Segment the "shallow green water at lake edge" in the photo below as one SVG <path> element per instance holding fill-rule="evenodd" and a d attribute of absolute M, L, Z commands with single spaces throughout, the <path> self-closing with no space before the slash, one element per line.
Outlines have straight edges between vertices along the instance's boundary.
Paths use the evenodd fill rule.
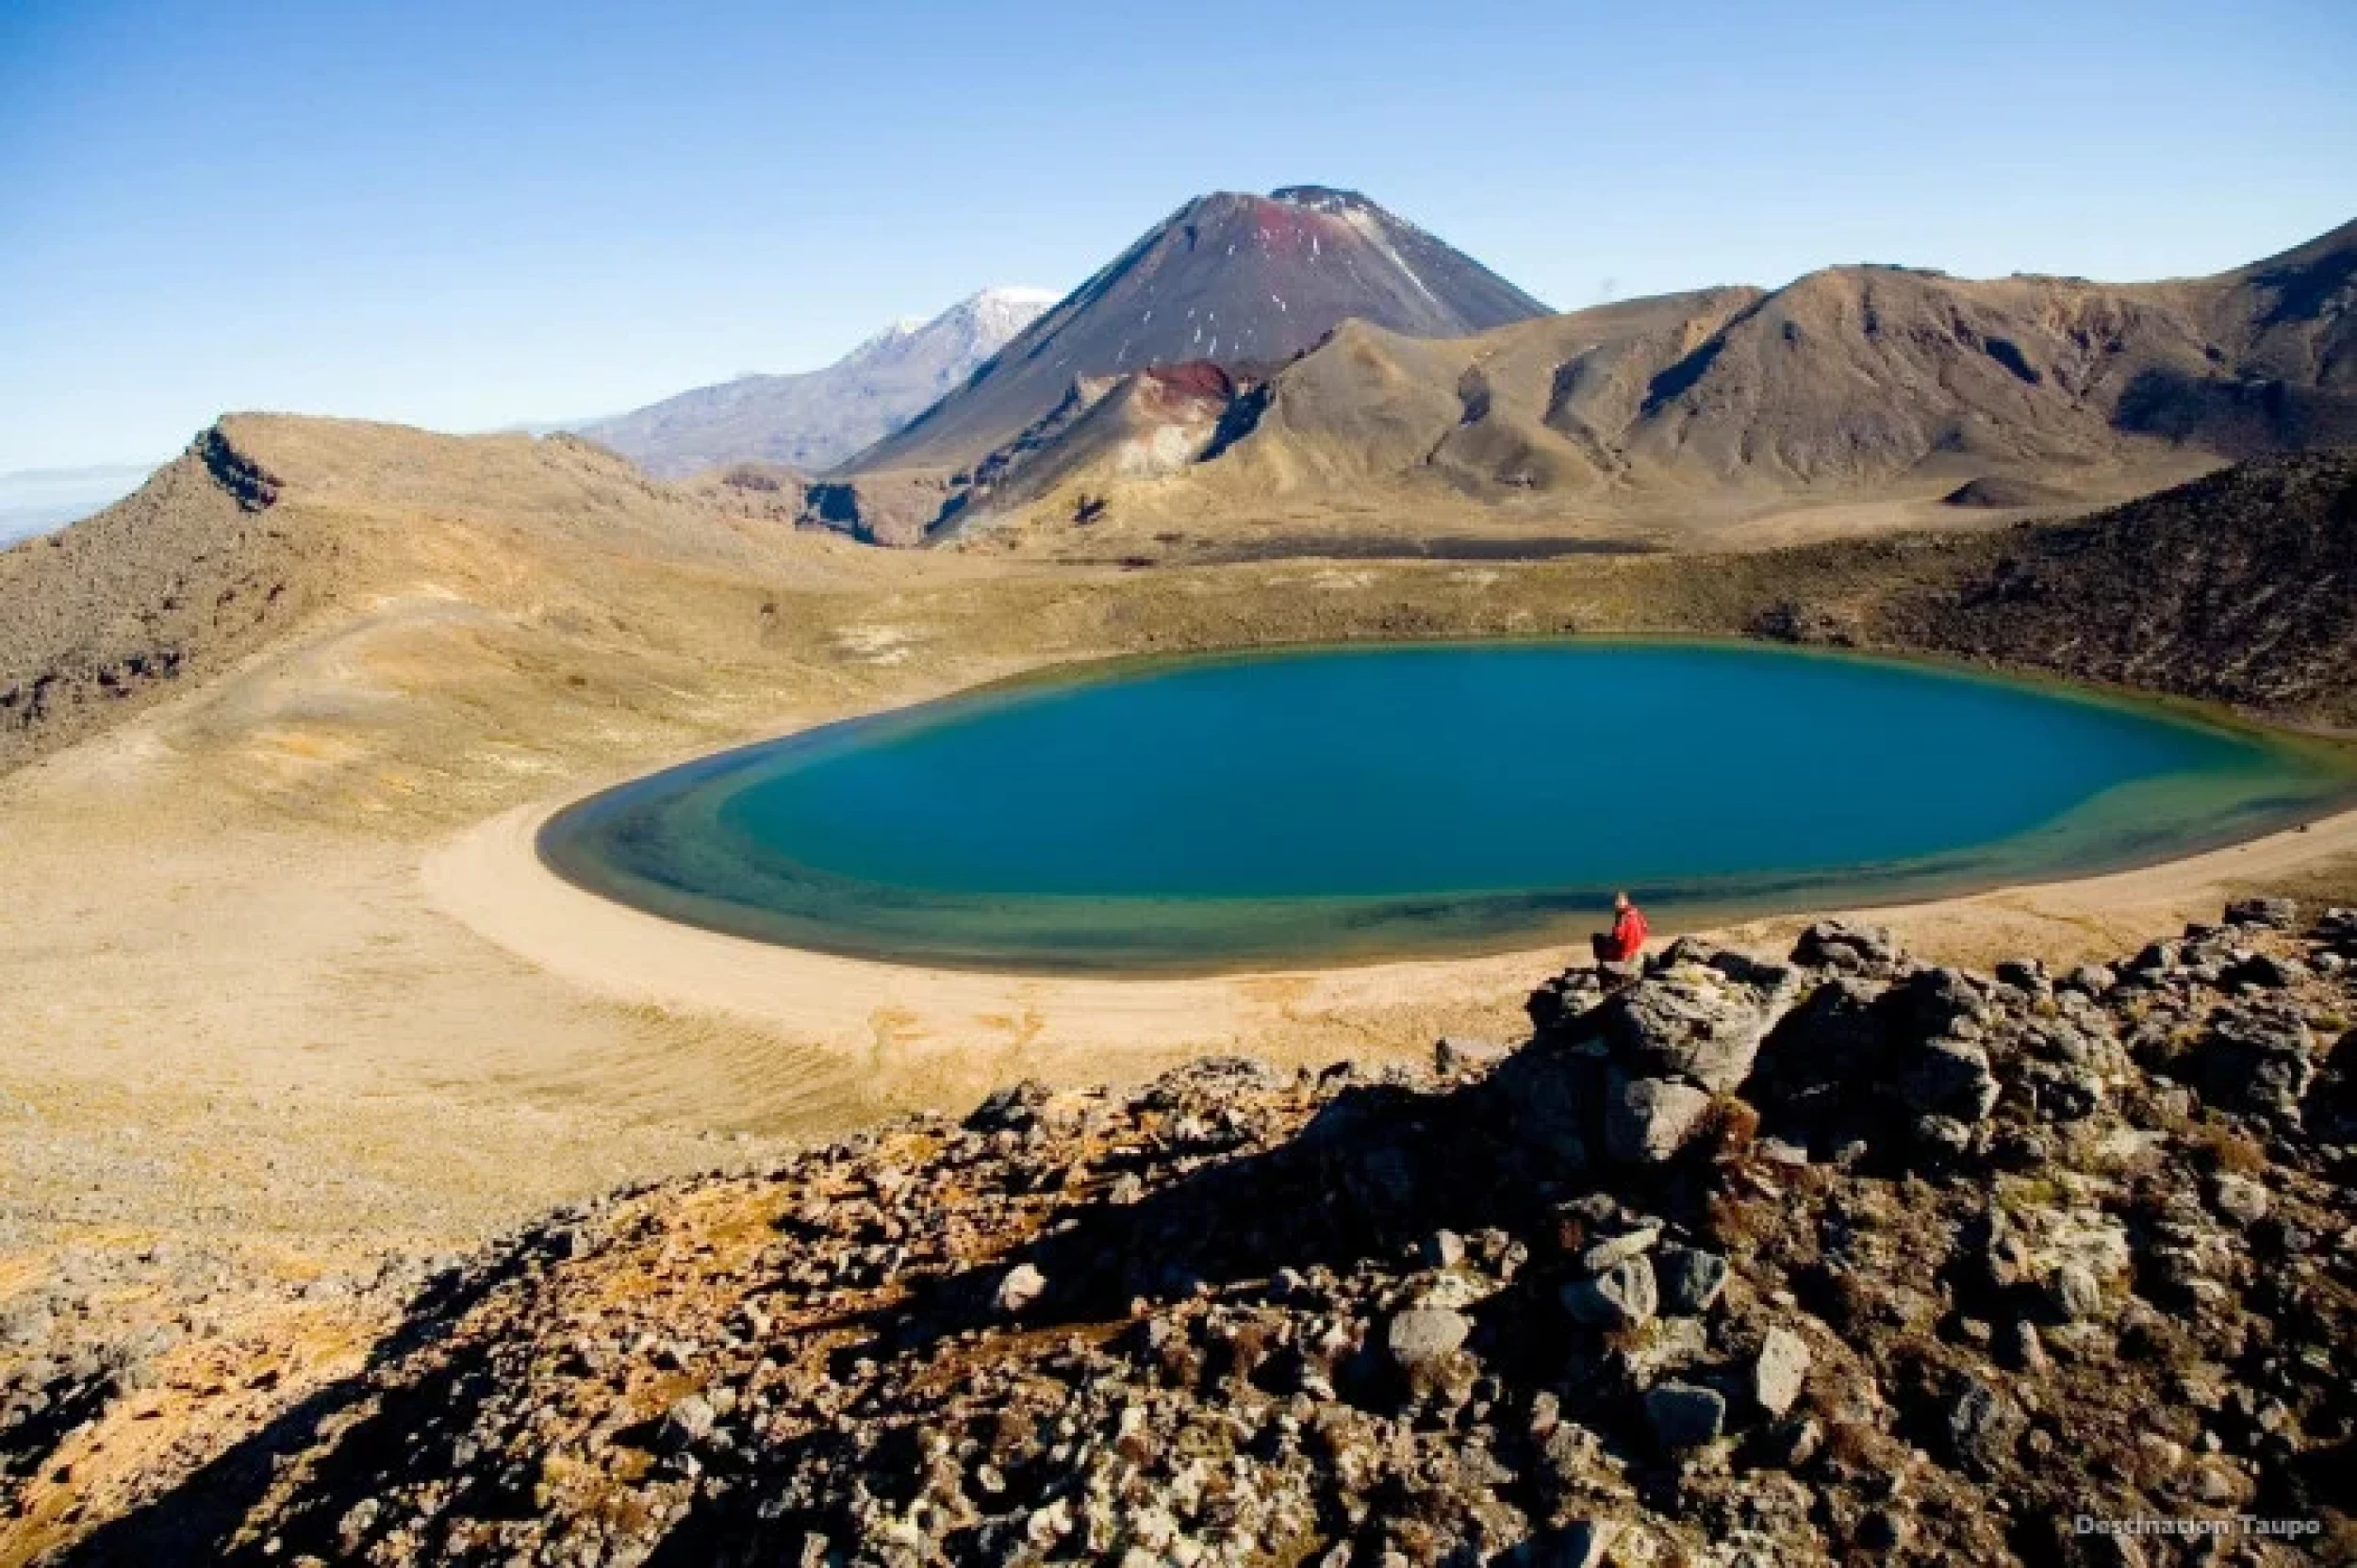
<path fill-rule="evenodd" d="M 1739 644 L 1563 641 L 1294 649 L 1082 667 L 727 752 L 625 784 L 561 812 L 541 834 L 543 859 L 577 884 L 670 918 L 766 941 L 905 962 L 1045 970 L 1165 973 L 1458 953 L 1554 941 L 1598 923 L 1614 886 L 1628 886 L 1663 920 L 1897 900 L 2164 859 L 2316 815 L 2357 792 L 2348 759 L 2335 751 L 2106 697 L 1918 665 Z"/>

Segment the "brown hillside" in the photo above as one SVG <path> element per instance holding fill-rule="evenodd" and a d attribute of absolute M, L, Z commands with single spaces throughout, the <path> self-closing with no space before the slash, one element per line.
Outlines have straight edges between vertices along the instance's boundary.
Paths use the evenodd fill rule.
<path fill-rule="evenodd" d="M 276 508 L 276 478 L 237 452 L 219 427 L 207 432 L 131 497 L 83 522 L 0 553 L 0 767 L 99 726 L 168 685 L 215 672 L 269 640 L 333 590 L 342 566 L 340 541 L 330 533 L 307 529 Z"/>
<path fill-rule="evenodd" d="M 693 494 L 649 479 L 617 456 L 576 437 L 452 437 L 358 421 L 245 415 L 223 418 L 134 496 L 85 521 L 0 554 L 0 770 L 85 735 L 172 691 L 199 685 L 263 649 L 364 624 L 379 641 L 423 635 L 474 643 L 509 638 L 683 657 L 759 643 L 764 583 L 825 584 L 849 550 L 796 531 L 776 492 L 717 482 Z M 698 611 L 714 593 L 745 602 L 742 621 Z M 549 681 L 565 666 L 544 645 L 533 679 Z"/>
<path fill-rule="evenodd" d="M 2202 342 L 2189 319 L 2119 290 L 2036 278 L 1970 283 L 1897 269 L 1844 268 L 1811 274 L 1745 312 L 1655 380 L 1636 419 L 1619 434 L 1635 463 L 1715 480 L 1776 485 L 1853 485 L 1955 461 L 2042 470 L 2100 460 L 2118 443 L 2111 417 L 2129 380 L 2149 368 L 2190 371 L 2203 364 Z"/>
<path fill-rule="evenodd" d="M 1110 589 L 1105 576 L 933 553 L 920 563 L 790 525 L 766 470 L 684 490 L 651 481 L 602 450 L 568 438 L 453 437 L 365 423 L 243 416 L 225 420 L 136 497 L 55 536 L 0 555 L 0 769 L 58 749 L 175 690 L 209 689 L 181 729 L 250 788 L 397 793 L 492 746 L 520 767 L 589 733 L 653 753 L 773 715 L 785 671 L 888 669 L 915 657 L 942 682 L 972 680 L 973 658 L 1020 662 L 1116 647 L 1186 648 L 1291 640 L 1583 629 L 1840 636 L 1874 646 L 1938 652 L 2232 701 L 2325 724 L 2357 724 L 2357 646 L 2352 624 L 2349 455 L 2271 458 L 2087 522 L 1992 534 L 1871 538 L 1737 554 L 1594 555 L 1546 573 L 1459 572 L 1411 589 L 1343 574 L 1316 595 L 1213 568 Z M 1057 431 L 1047 451 L 1091 454 L 1078 480 L 1049 476 L 1065 535 L 1119 538 L 1125 513 L 1155 467 L 1185 460 L 1162 437 L 1216 444 L 1234 383 L 1210 365 L 1119 383 Z M 1302 366 L 1304 380 L 1355 355 L 1355 381 L 1393 388 L 1353 442 L 1280 442 L 1194 466 L 1196 473 L 1299 456 L 1271 486 L 1346 482 L 1342 465 L 1422 416 L 1422 391 L 1465 345 L 1399 338 L 1354 325 Z M 1493 401 L 1488 419 L 1514 415 L 1533 449 L 1568 467 L 1577 448 L 1554 443 L 1567 409 L 1601 408 L 1643 372 L 1626 342 L 1602 337 L 1569 361 L 1607 367 L 1549 406 Z M 1418 514 L 1370 510 L 1364 527 L 1448 542 Z M 1504 375 L 1520 342 L 1472 339 L 1496 350 L 1451 382 Z M 1678 306 L 1681 332 L 1706 334 L 1713 303 Z M 1317 404 L 1307 395 L 1269 417 L 1305 420 Z M 1467 498 L 1465 505 L 1512 517 L 1513 503 Z M 437 812 L 464 812 L 466 801 L 435 793 Z"/>
<path fill-rule="evenodd" d="M 1755 290 L 1731 289 L 1664 297 L 1553 317 L 1452 342 L 1409 339 L 1355 322 L 1273 380 L 1264 415 L 1233 450 L 1222 485 L 1305 488 L 1326 482 L 1395 477 L 1418 470 L 1475 497 L 1496 501 L 1520 492 L 1579 489 L 1608 484 L 1627 468 L 1610 439 L 1635 416 L 1650 387 L 1671 365 L 1759 297 Z"/>
<path fill-rule="evenodd" d="M 2357 452 L 2343 450 L 2259 459 L 2081 521 L 2017 529 L 1978 542 L 1996 557 L 1925 604 L 1898 600 L 1881 617 L 1884 635 L 1910 645 L 1965 656 L 2036 666 L 2069 677 L 2173 691 L 2342 727 L 2357 726 Z"/>
<path fill-rule="evenodd" d="M 1975 282 L 1892 267 L 1843 267 L 1812 273 L 1775 292 L 1720 289 L 1515 323 L 1463 340 L 1412 339 L 1353 322 L 1241 397 L 1222 435 L 1183 472 L 1133 484 L 1042 453 L 1012 454 L 1057 474 L 1054 484 L 977 496 L 967 510 L 997 517 L 996 547 L 1065 554 L 1162 539 L 1176 520 L 1214 517 L 1213 535 L 1322 513 L 1327 525 L 1377 500 L 1403 515 L 1502 536 L 1645 536 L 1672 544 L 1725 543 L 1712 518 L 1897 496 L 1929 502 L 1972 479 L 2101 498 L 2135 493 L 2238 457 L 2357 441 L 2357 224 L 2268 261 L 2213 278 L 2131 286 L 2029 276 Z M 1075 488 L 1105 492 L 1110 527 L 1080 542 L 1064 530 Z"/>

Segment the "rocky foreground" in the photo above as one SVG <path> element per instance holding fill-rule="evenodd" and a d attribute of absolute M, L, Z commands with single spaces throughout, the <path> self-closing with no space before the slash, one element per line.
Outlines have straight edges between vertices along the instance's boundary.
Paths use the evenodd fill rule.
<path fill-rule="evenodd" d="M 1821 924 L 1781 964 L 1683 940 L 1639 968 L 1570 968 L 1533 995 L 1528 1044 L 1442 1041 L 1433 1074 L 1276 1076 L 1247 1060 L 1204 1061 L 1134 1094 L 1006 1089 L 963 1121 L 917 1116 L 751 1173 L 650 1185 L 561 1214 L 430 1280 L 359 1375 L 318 1391 L 250 1440 L 80 1540 L 72 1560 L 930 1563 L 1773 1563 L 1834 1559 L 2058 1562 L 2349 1560 L 2357 1359 L 2357 911 L 2303 925 L 2283 900 L 2255 900 L 2109 968 L 2003 965 L 1992 976 L 1916 966 L 1877 931 Z M 65 1427 L 125 1395 L 119 1370 L 34 1359 L 0 1389 L 0 1461 L 32 1476 Z"/>

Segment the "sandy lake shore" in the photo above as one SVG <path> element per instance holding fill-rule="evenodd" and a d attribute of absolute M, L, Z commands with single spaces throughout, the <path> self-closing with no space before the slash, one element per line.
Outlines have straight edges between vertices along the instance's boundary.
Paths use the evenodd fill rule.
<path fill-rule="evenodd" d="M 1424 1058 L 1440 1033 L 1514 1037 L 1528 990 L 1566 958 L 1559 947 L 1473 958 L 1197 979 L 1062 979 L 917 969 L 788 950 L 674 925 L 597 899 L 549 873 L 532 848 L 538 823 L 587 789 L 728 745 L 897 705 L 1058 660 L 868 661 L 857 681 L 819 664 L 758 713 L 749 689 L 668 737 L 605 720 L 544 745 L 485 746 L 480 718 L 387 695 L 480 662 L 476 625 L 436 600 L 402 601 L 0 781 L 0 1248 L 32 1267 L 65 1245 L 133 1246 L 171 1233 L 251 1235 L 298 1249 L 334 1243 L 415 1248 L 461 1245 L 538 1209 L 637 1178 L 706 1165 L 924 1107 L 957 1109 L 1011 1079 L 1138 1081 L 1202 1051 L 1252 1052 L 1283 1065 Z M 1964 963 L 2036 952 L 2056 963 L 2128 950 L 2257 887 L 2345 899 L 2357 877 L 2357 812 L 2242 845 L 2138 870 L 1874 912 L 1920 953 Z M 1768 949 L 1788 939 L 1801 918 L 1752 922 L 1721 934 Z M 517 729 L 536 711 L 519 701 L 494 720 Z"/>
<path fill-rule="evenodd" d="M 580 793 L 499 814 L 433 849 L 420 865 L 430 902 L 515 957 L 562 981 L 623 1004 L 715 1012 L 780 1031 L 882 1072 L 938 1081 L 1066 1076 L 1076 1066 L 1125 1078 L 1125 1058 L 1227 1049 L 1260 1053 L 1310 1025 L 1363 1032 L 1391 1050 L 1414 1048 L 1415 1037 L 1387 1032 L 1377 1021 L 1452 1005 L 1486 1023 L 1510 1012 L 1537 980 L 1567 961 L 1561 945 L 1479 956 L 1182 978 L 1046 977 L 899 965 L 795 949 L 682 925 L 600 897 L 555 875 L 536 850 L 539 830 Z M 2357 809 L 2234 845 L 2128 870 L 1909 903 L 1820 912 L 1890 925 L 1911 949 L 1962 964 L 2035 951 L 2058 964 L 2117 952 L 2184 922 L 2211 916 L 2233 890 L 2296 879 L 2316 865 L 2357 854 Z M 1814 913 L 1709 928 L 1713 938 L 1768 949 L 1786 941 Z"/>
<path fill-rule="evenodd" d="M 1471 959 L 1185 980 L 1048 979 L 898 967 L 752 944 L 669 923 L 596 898 L 548 872 L 533 849 L 537 824 L 585 788 L 778 729 L 743 710 L 716 712 L 700 738 L 598 737 L 563 751 L 468 750 L 424 792 L 395 766 L 330 750 L 315 717 L 323 701 L 367 702 L 390 660 L 465 626 L 436 615 L 340 632 L 0 780 L 0 1296 L 58 1302 L 114 1335 L 213 1324 L 160 1356 L 161 1385 L 68 1446 L 74 1483 L 41 1488 L 0 1538 L 0 1565 L 27 1560 L 68 1532 L 84 1504 L 118 1510 L 312 1391 L 354 1372 L 436 1255 L 460 1250 L 550 1207 L 654 1177 L 773 1160 L 789 1148 L 920 1106 L 958 1111 L 1010 1080 L 1137 1082 L 1204 1051 L 1249 1053 L 1285 1067 L 1424 1059 L 1442 1032 L 1520 1038 L 1524 999 L 1567 954 L 1551 948 Z M 2347 902 L 2357 883 L 2357 811 L 2227 849 L 2119 874 L 1871 912 L 1925 956 L 1979 965 L 2002 956 L 2112 957 L 2261 887 Z M 786 724 L 812 725 L 1007 673 L 977 663 L 955 678 L 809 692 Z M 1795 915 L 1718 933 L 1778 951 L 1806 916 Z"/>

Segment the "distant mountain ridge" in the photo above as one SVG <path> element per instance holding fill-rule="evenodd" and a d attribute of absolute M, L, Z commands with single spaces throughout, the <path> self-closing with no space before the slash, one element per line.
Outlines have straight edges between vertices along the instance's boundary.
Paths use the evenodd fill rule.
<path fill-rule="evenodd" d="M 852 465 L 865 536 L 901 543 L 991 528 L 1001 546 L 1127 559 L 1162 558 L 1175 527 L 1250 538 L 1256 519 L 1393 515 L 1428 530 L 1440 515 L 1480 516 L 1500 536 L 1695 509 L 1949 490 L 2101 500 L 2174 482 L 2224 460 L 2357 442 L 2357 223 L 2273 257 L 2213 277 L 2125 284 L 2028 275 L 1977 281 L 1889 265 L 1828 267 L 1774 290 L 1733 286 L 1519 321 L 1455 338 L 1405 331 L 1364 318 L 1348 321 L 1285 363 L 1240 375 L 1225 402 L 1121 395 L 1134 376 L 1083 377 L 1067 385 L 1068 401 L 949 476 L 943 508 L 919 529 L 900 493 L 910 483 L 880 469 L 894 454 L 956 449 L 940 437 L 982 389 L 1051 345 L 1074 301 L 1043 318 L 966 388 Z"/>
<path fill-rule="evenodd" d="M 1004 587 L 997 648 L 1171 648 L 1273 640 L 1571 629 L 1733 633 L 1946 653 L 2253 706 L 2325 727 L 2357 727 L 2357 602 L 2345 590 L 2357 566 L 2357 453 L 2274 455 L 2082 522 L 1887 538 L 1827 536 L 1799 548 L 1699 554 L 1672 550 L 1565 572 L 1516 561 L 1497 570 L 1177 573 L 1143 596 L 1075 591 L 1076 577 L 1030 578 L 978 560 L 908 561 L 795 526 L 800 497 L 752 464 L 681 487 L 650 480 L 616 454 L 577 437 L 453 437 L 363 421 L 227 415 L 127 499 L 40 542 L 0 550 L 0 772 L 105 729 L 169 694 L 228 677 L 246 658 L 340 625 L 401 668 L 427 645 L 462 658 L 517 721 L 577 730 L 626 697 L 665 726 L 680 722 L 682 685 L 793 646 L 781 608 L 793 598 L 808 612 L 849 590 L 925 598 L 911 625 L 965 626 L 972 596 Z M 1111 459 L 1129 421 L 1190 429 L 1240 393 L 1226 372 L 1197 365 L 1130 377 L 1051 437 Z M 619 636 L 658 664 L 614 685 L 571 678 Z M 376 707 L 300 706 L 298 722 L 376 726 Z M 1113 525 L 1129 495 L 1100 487 L 1107 516 L 1047 520 L 1084 534 Z M 270 727 L 280 699 L 248 685 L 241 722 Z M 775 700 L 754 686 L 733 722 L 752 725 Z M 463 683 L 445 688 L 476 723 L 483 713 Z M 867 636 L 866 612 L 845 610 L 852 636 Z M 1278 538 L 1273 554 L 1315 554 Z M 1197 593 L 1243 597 L 1196 607 Z"/>
<path fill-rule="evenodd" d="M 813 473 L 830 469 L 899 427 L 964 381 L 1057 298 L 1046 289 L 995 287 L 971 296 L 930 321 L 904 317 L 829 367 L 801 374 L 752 375 L 679 394 L 633 412 L 575 426 L 574 433 L 597 441 L 659 477 L 682 477 L 733 463 L 762 461 Z"/>

